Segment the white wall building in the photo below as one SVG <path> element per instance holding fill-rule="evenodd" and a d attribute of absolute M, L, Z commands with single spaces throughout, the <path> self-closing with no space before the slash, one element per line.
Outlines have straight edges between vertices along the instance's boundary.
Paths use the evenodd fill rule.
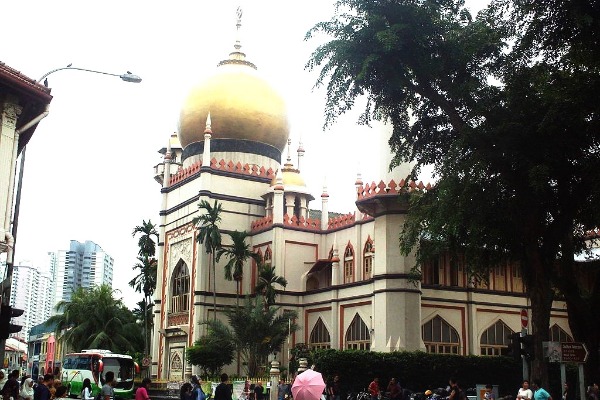
<path fill-rule="evenodd" d="M 88 288 L 93 286 L 108 285 L 112 287 L 113 271 L 114 260 L 98 245 L 91 241 L 79 242 L 71 239 L 69 250 L 59 250 L 51 260 L 54 270 L 55 293 L 53 305 L 61 301 L 69 301 L 73 292 L 79 288 Z"/>
<path fill-rule="evenodd" d="M 22 330 L 14 336 L 27 340 L 29 332 L 32 327 L 45 321 L 49 318 L 52 305 L 53 295 L 53 277 L 46 271 L 41 271 L 37 268 L 30 265 L 26 262 L 21 262 L 20 265 L 14 267 L 13 271 L 11 296 L 10 303 L 12 307 L 25 311 L 21 316 L 13 319 L 13 323 L 22 326 Z"/>

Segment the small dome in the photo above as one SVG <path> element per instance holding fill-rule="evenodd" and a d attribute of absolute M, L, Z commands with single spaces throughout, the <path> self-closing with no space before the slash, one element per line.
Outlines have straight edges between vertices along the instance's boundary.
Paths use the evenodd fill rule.
<path fill-rule="evenodd" d="M 292 186 L 307 187 L 303 178 L 300 174 L 299 171 L 294 169 L 290 170 L 282 169 L 281 176 L 282 176 L 282 180 L 284 187 Z M 271 182 L 271 186 L 275 186 L 276 182 L 276 175 Z"/>
<path fill-rule="evenodd" d="M 238 52 L 230 54 L 230 59 L 220 62 L 216 74 L 193 88 L 190 92 L 181 110 L 179 124 L 179 140 L 184 148 L 191 143 L 203 141 L 207 116 L 210 111 L 213 139 L 240 139 L 265 143 L 282 151 L 289 135 L 289 125 L 286 108 L 283 99 L 266 81 L 259 77 L 253 64 L 243 59 L 243 53 Z"/>

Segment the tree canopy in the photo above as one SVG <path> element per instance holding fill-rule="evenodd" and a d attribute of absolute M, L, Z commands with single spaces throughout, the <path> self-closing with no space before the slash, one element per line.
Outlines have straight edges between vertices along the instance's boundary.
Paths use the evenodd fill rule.
<path fill-rule="evenodd" d="M 226 311 L 228 326 L 219 320 L 205 321 L 209 329 L 208 337 L 216 337 L 234 344 L 235 348 L 239 351 L 246 364 L 248 376 L 259 376 L 266 371 L 262 369 L 267 363 L 268 355 L 281 349 L 290 332 L 294 332 L 299 328 L 295 322 L 297 315 L 296 311 L 286 310 L 279 312 L 280 307 L 264 307 L 262 298 L 246 298 L 243 306 L 233 308 Z"/>
<path fill-rule="evenodd" d="M 317 24 L 306 36 L 324 33 L 333 39 L 317 48 L 306 66 L 321 69 L 317 85 L 327 84 L 326 125 L 333 123 L 338 115 L 349 110 L 362 95 L 369 101 L 359 121 L 366 123 L 378 118 L 394 125 L 389 144 L 396 156 L 392 164 L 413 163 L 412 179 L 424 166 L 433 165 L 436 180 L 434 189 L 411 195 L 409 213 L 400 238 L 403 253 L 416 252 L 419 264 L 441 251 L 463 256 L 470 273 L 485 276 L 489 268 L 506 261 L 519 264 L 531 300 L 538 361 L 542 359 L 541 341 L 547 340 L 550 310 L 556 287 L 562 290 L 568 305 L 572 331 L 583 341 L 597 350 L 600 315 L 590 307 L 590 297 L 567 272 L 574 266 L 575 255 L 590 248 L 589 231 L 600 225 L 600 213 L 594 205 L 600 197 L 600 145 L 599 138 L 600 104 L 596 99 L 600 84 L 599 64 L 600 4 L 589 1 L 496 0 L 473 19 L 459 0 L 339 0 L 336 15 L 329 21 Z M 572 316 L 584 310 L 592 314 L 587 317 L 596 321 L 592 332 L 582 333 Z M 598 357 L 587 364 L 597 375 Z M 539 362 L 534 367 L 536 376 L 545 376 Z M 567 294 L 567 280 L 572 284 Z"/>
<path fill-rule="evenodd" d="M 73 292 L 70 301 L 61 301 L 57 305 L 55 310 L 62 313 L 53 316 L 46 322 L 50 324 L 56 324 L 56 331 L 58 339 L 64 339 L 66 344 L 75 351 L 92 348 L 100 348 L 122 353 L 142 352 L 143 346 L 141 327 L 136 323 L 134 315 L 127 308 L 120 299 L 115 299 L 113 290 L 107 284 L 89 289 L 80 288 Z"/>

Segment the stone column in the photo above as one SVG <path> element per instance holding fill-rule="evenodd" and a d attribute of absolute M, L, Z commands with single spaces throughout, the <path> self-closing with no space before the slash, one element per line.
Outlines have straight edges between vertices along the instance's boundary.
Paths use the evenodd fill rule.
<path fill-rule="evenodd" d="M 270 395 L 269 400 L 277 400 L 277 388 L 279 383 L 280 373 L 279 365 L 279 361 L 273 360 L 271 363 L 271 368 L 269 372 L 270 374 Z"/>

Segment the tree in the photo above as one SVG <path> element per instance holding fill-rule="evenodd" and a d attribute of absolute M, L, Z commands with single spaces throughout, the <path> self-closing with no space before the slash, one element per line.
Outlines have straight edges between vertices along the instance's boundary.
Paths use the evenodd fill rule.
<path fill-rule="evenodd" d="M 590 246 L 585 232 L 600 225 L 599 211 L 593 207 L 600 194 L 600 180 L 596 179 L 600 160 L 598 133 L 600 114 L 595 95 L 600 90 L 597 53 L 598 7 L 571 2 L 494 1 L 473 20 L 460 1 L 418 0 L 340 0 L 333 20 L 317 24 L 306 36 L 321 32 L 334 38 L 317 48 L 306 66 L 321 69 L 317 85 L 327 82 L 326 125 L 333 123 L 338 115 L 352 108 L 357 98 L 366 94 L 367 106 L 359 121 L 369 123 L 373 118 L 385 120 L 394 125 L 390 145 L 395 154 L 394 164 L 414 162 L 413 179 L 424 165 L 433 165 L 437 181 L 433 190 L 402 197 L 411 206 L 400 239 L 404 254 L 415 251 L 419 265 L 433 255 L 443 251 L 455 256 L 464 255 L 467 270 L 474 276 L 486 276 L 490 268 L 506 260 L 520 266 L 532 306 L 532 323 L 536 336 L 536 360 L 533 373 L 545 380 L 541 343 L 547 339 L 554 288 L 567 284 L 563 278 L 573 266 L 575 255 Z M 581 299 L 581 290 L 575 290 L 573 296 Z"/>
<path fill-rule="evenodd" d="M 141 351 L 142 344 L 139 340 L 142 336 L 140 327 L 135 323 L 135 318 L 120 300 L 113 297 L 113 291 L 107 284 L 89 289 L 80 288 L 73 292 L 70 301 L 61 301 L 56 306 L 56 311 L 63 313 L 51 316 L 47 323 L 51 325 L 56 324 L 56 334 L 58 339 L 64 339 L 66 344 L 77 351 L 88 348 L 100 348 L 123 353 Z"/>
<path fill-rule="evenodd" d="M 222 205 L 215 200 L 212 207 L 209 202 L 205 200 L 201 200 L 198 207 L 205 212 L 192 220 L 193 224 L 198 227 L 198 232 L 197 241 L 205 246 L 206 253 L 209 254 L 209 261 L 212 275 L 214 319 L 216 320 L 216 258 L 217 250 L 221 248 L 221 234 L 219 226 L 221 219 Z"/>
<path fill-rule="evenodd" d="M 133 229 L 132 236 L 134 237 L 139 234 L 141 234 L 138 241 L 138 261 L 133 268 L 134 270 L 139 269 L 139 274 L 130 281 L 129 285 L 139 293 L 144 293 L 144 310 L 151 309 L 153 304 L 152 299 L 153 294 L 156 288 L 157 274 L 157 261 L 155 257 L 156 246 L 154 238 L 158 241 L 159 237 L 154 224 L 149 220 L 147 223 L 144 219 L 141 226 L 137 226 Z M 149 355 L 149 337 L 150 331 L 148 328 L 149 325 L 148 314 L 150 314 L 150 321 L 153 317 L 152 313 L 145 312 L 142 314 L 144 325 L 144 353 Z"/>
<path fill-rule="evenodd" d="M 242 307 L 236 307 L 226 311 L 229 327 L 218 320 L 206 321 L 213 334 L 234 344 L 246 363 L 248 376 L 259 376 L 265 371 L 261 369 L 266 365 L 269 354 L 279 351 L 290 333 L 295 331 L 299 328 L 294 322 L 297 317 L 296 311 L 286 310 L 280 313 L 278 307 L 264 307 L 262 298 L 252 299 L 248 298 Z"/>
<path fill-rule="evenodd" d="M 138 262 L 134 267 L 134 269 L 140 269 L 140 273 L 129 282 L 129 285 L 136 290 L 136 292 L 144 294 L 143 300 L 138 303 L 140 306 L 141 316 L 143 323 L 144 331 L 143 335 L 144 339 L 144 354 L 147 355 L 150 353 L 149 347 L 151 330 L 149 328 L 153 326 L 153 315 L 152 311 L 153 305 L 152 297 L 156 287 L 157 275 L 157 260 L 154 258 L 149 258 L 146 256 L 138 256 Z"/>
<path fill-rule="evenodd" d="M 261 293 L 263 298 L 263 304 L 266 312 L 270 306 L 274 305 L 277 293 L 274 285 L 279 285 L 285 288 L 287 285 L 287 281 L 284 277 L 276 275 L 275 270 L 275 266 L 265 265 L 259 264 L 259 275 L 257 284 L 255 288 L 256 292 Z"/>
<path fill-rule="evenodd" d="M 231 247 L 222 247 L 217 252 L 217 263 L 222 256 L 226 256 L 229 260 L 225 267 L 225 278 L 228 280 L 236 280 L 236 305 L 239 305 L 239 300 L 240 284 L 243 277 L 243 265 L 250 259 L 252 259 L 259 263 L 260 258 L 257 253 L 250 250 L 250 246 L 245 242 L 249 234 L 245 231 L 234 231 L 229 234 L 233 242 Z"/>
<path fill-rule="evenodd" d="M 135 227 L 132 233 L 132 237 L 136 237 L 136 235 L 141 234 L 139 237 L 138 244 L 139 250 L 137 255 L 142 256 L 154 257 L 155 255 L 156 243 L 154 237 L 158 242 L 159 235 L 154 224 L 153 225 L 149 219 L 147 223 L 144 219 L 141 225 Z"/>
<path fill-rule="evenodd" d="M 205 375 L 218 376 L 223 366 L 230 364 L 233 360 L 235 347 L 232 341 L 228 340 L 225 336 L 219 335 L 209 329 L 208 334 L 202 337 L 186 350 L 188 362 L 193 365 L 200 366 L 203 370 Z"/>

